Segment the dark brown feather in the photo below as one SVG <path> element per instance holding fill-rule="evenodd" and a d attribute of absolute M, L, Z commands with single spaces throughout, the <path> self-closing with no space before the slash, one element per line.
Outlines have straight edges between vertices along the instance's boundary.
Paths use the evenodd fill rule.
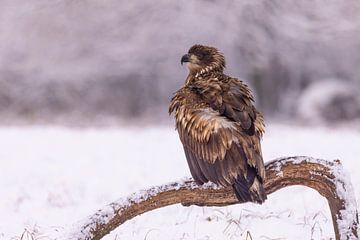
<path fill-rule="evenodd" d="M 264 131 L 263 117 L 252 104 L 253 97 L 249 88 L 242 81 L 225 75 L 222 71 L 225 64 L 224 60 L 214 48 L 208 49 L 204 46 L 196 45 L 188 54 L 202 54 L 203 59 L 210 62 L 206 63 L 202 62 L 204 68 L 195 74 L 188 75 L 185 86 L 177 91 L 171 102 L 169 109 L 170 113 L 175 111 L 176 125 L 181 140 L 184 146 L 185 153 L 191 173 L 197 183 L 202 184 L 208 181 L 224 186 L 233 186 L 235 192 L 240 201 L 250 201 L 261 203 L 267 198 L 262 185 L 265 178 L 265 172 L 261 149 L 260 140 Z M 214 54 L 207 57 L 206 54 Z"/>

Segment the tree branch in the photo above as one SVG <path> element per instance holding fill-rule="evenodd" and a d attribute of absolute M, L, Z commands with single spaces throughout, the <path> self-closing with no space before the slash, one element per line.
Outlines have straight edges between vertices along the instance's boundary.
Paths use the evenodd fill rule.
<path fill-rule="evenodd" d="M 358 217 L 353 189 L 348 175 L 342 168 L 340 161 L 329 162 L 324 160 L 314 159 L 310 157 L 290 157 L 277 159 L 266 164 L 266 174 L 267 178 L 265 184 L 267 195 L 285 187 L 295 185 L 303 185 L 312 188 L 318 192 L 328 200 L 333 222 L 336 240 L 357 239 L 358 235 Z M 212 184 L 206 184 L 202 186 L 198 186 L 194 181 L 188 179 L 180 182 L 176 182 L 140 191 L 110 204 L 105 208 L 98 211 L 80 224 L 74 225 L 72 230 L 60 239 L 96 240 L 100 239 L 120 225 L 140 214 L 159 208 L 174 204 L 180 203 L 186 206 L 192 205 L 207 206 L 225 206 L 239 203 L 234 194 L 232 188 L 220 188 Z"/>

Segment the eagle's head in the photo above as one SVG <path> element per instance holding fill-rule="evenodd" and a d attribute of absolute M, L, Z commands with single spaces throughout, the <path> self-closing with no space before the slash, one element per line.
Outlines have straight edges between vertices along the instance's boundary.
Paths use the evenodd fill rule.
<path fill-rule="evenodd" d="M 225 59 L 223 54 L 213 47 L 201 45 L 198 44 L 193 46 L 189 49 L 188 53 L 184 55 L 181 59 L 181 64 L 188 63 L 187 65 L 191 74 L 195 74 L 203 70 L 206 71 L 215 70 L 222 71 L 225 67 Z"/>

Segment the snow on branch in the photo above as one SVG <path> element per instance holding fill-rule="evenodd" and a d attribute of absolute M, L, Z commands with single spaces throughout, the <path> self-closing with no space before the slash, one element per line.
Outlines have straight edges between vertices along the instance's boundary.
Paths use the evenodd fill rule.
<path fill-rule="evenodd" d="M 180 203 L 185 206 L 193 205 L 206 206 L 225 206 L 239 203 L 234 194 L 232 188 L 221 188 L 211 184 L 206 184 L 202 186 L 198 186 L 192 179 L 185 179 L 180 181 L 151 188 L 134 193 L 127 197 L 112 203 L 100 210 L 83 221 L 74 225 L 70 231 L 63 235 L 60 239 L 65 240 L 71 239 L 86 240 L 95 240 L 100 239 L 113 230 L 125 222 L 143 213 L 159 208 L 174 204 Z M 267 163 L 266 168 L 267 178 L 265 184 L 267 195 L 285 187 L 295 185 L 303 185 L 312 188 L 318 192 L 328 200 L 333 222 L 335 236 L 337 240 L 353 239 L 358 239 L 358 225 L 359 221 L 353 189 L 349 178 L 349 174 L 345 172 L 339 160 L 332 161 L 334 162 L 307 157 L 300 156 L 296 157 L 280 158 Z"/>

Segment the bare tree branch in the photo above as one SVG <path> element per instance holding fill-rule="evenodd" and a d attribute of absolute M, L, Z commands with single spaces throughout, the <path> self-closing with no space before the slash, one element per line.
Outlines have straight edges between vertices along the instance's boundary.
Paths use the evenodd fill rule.
<path fill-rule="evenodd" d="M 333 222 L 335 236 L 337 240 L 353 239 L 358 239 L 358 216 L 353 189 L 348 175 L 343 169 L 339 161 L 330 162 L 309 157 L 291 157 L 277 159 L 266 164 L 266 170 L 267 178 L 265 184 L 267 195 L 285 187 L 295 185 L 303 185 L 312 188 L 318 192 L 328 200 Z M 111 203 L 105 208 L 100 210 L 81 223 L 74 226 L 72 230 L 60 239 L 96 240 L 100 239 L 126 221 L 146 212 L 159 208 L 174 204 L 180 203 L 185 206 L 195 205 L 204 206 L 225 206 L 239 203 L 234 194 L 232 188 L 220 188 L 212 184 L 207 184 L 199 187 L 193 180 L 189 179 L 180 182 L 176 182 L 152 188 L 135 193 L 124 199 Z"/>

